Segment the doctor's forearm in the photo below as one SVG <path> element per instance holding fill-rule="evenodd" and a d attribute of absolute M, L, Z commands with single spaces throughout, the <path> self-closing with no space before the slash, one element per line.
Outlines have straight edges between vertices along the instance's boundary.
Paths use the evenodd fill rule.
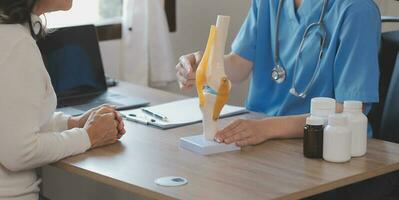
<path fill-rule="evenodd" d="M 301 114 L 303 115 L 282 116 L 278 117 L 268 118 L 261 120 L 261 122 L 267 131 L 264 133 L 271 134 L 271 138 L 279 139 L 290 138 L 303 137 L 303 129 L 305 125 L 306 121 L 306 118 L 311 114 Z M 343 112 L 343 104 L 341 103 L 337 103 L 336 106 L 336 112 L 339 113 Z"/>
<path fill-rule="evenodd" d="M 270 138 L 273 139 L 297 138 L 303 136 L 303 129 L 305 125 L 306 121 L 306 117 L 310 115 L 308 114 L 305 114 L 301 115 L 286 116 L 267 118 L 260 121 L 265 130 L 264 134 L 270 134 Z"/>
<path fill-rule="evenodd" d="M 232 83 L 239 83 L 245 80 L 249 77 L 250 73 L 252 70 L 252 62 L 249 61 L 236 54 L 231 53 L 233 54 L 226 55 L 224 61 L 225 68 L 225 72 L 229 79 Z"/>

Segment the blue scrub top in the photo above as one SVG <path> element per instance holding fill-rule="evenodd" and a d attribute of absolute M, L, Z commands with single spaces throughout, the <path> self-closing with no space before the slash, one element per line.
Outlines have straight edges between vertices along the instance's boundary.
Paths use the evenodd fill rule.
<path fill-rule="evenodd" d="M 372 0 L 329 0 L 327 10 L 324 21 L 327 32 L 327 43 L 324 48 L 324 55 L 321 61 L 320 73 L 305 99 L 289 94 L 293 79 L 293 68 L 302 37 L 309 24 L 318 21 L 322 8 L 323 0 L 304 0 L 299 8 L 295 8 L 294 0 L 285 0 L 281 15 L 279 41 L 280 39 L 280 63 L 285 67 L 287 74 L 286 80 L 281 84 L 275 83 L 271 77 L 271 71 L 275 64 L 273 60 L 276 16 L 278 4 L 278 0 L 253 0 L 250 10 L 246 19 L 232 46 L 233 53 L 237 54 L 253 63 L 252 79 L 246 105 L 249 110 L 264 113 L 271 116 L 291 115 L 309 113 L 310 109 L 310 100 L 314 97 L 333 97 L 339 102 L 347 100 L 357 100 L 367 103 L 367 110 L 370 110 L 371 103 L 378 102 L 378 83 L 379 79 L 378 54 L 381 28 L 380 15 L 378 8 Z M 295 80 L 297 92 L 302 92 L 311 79 L 315 68 L 321 40 L 311 39 L 305 44 L 305 50 L 297 68 Z"/>

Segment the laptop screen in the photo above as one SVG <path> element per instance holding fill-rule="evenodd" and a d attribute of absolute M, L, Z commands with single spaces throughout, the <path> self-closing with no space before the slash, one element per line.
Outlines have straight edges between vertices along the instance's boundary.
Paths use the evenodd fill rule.
<path fill-rule="evenodd" d="M 102 63 L 96 30 L 94 25 L 86 25 L 82 26 L 60 28 L 56 30 L 37 42 L 41 52 L 45 64 L 58 98 L 61 99 L 84 95 L 100 93 L 107 89 L 105 79 L 104 71 Z"/>

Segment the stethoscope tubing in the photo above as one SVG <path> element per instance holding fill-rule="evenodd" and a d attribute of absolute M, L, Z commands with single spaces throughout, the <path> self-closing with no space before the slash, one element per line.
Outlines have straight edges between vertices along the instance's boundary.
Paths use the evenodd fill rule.
<path fill-rule="evenodd" d="M 317 76 L 319 75 L 321 62 L 324 52 L 324 47 L 326 42 L 327 34 L 324 23 L 323 24 L 325 13 L 327 8 L 328 0 L 324 0 L 322 10 L 320 17 L 318 21 L 311 24 L 306 28 L 299 47 L 296 57 L 293 73 L 292 81 L 292 85 L 290 91 L 290 93 L 296 96 L 304 98 L 306 97 L 308 92 L 313 86 Z M 314 27 L 319 27 L 323 34 L 321 37 L 322 38 L 321 43 L 321 47 L 315 71 L 313 74 L 311 79 L 308 84 L 305 88 L 303 92 L 300 93 L 296 91 L 295 82 L 296 73 L 299 60 L 300 55 L 301 56 L 306 39 L 308 37 L 309 33 Z M 280 57 L 279 52 L 279 37 L 278 39 L 279 31 L 279 27 L 282 7 L 283 7 L 284 0 L 280 0 L 279 2 L 276 21 L 275 44 L 275 49 L 274 58 L 275 66 L 272 71 L 281 71 L 285 73 L 285 68 L 280 65 L 279 58 Z M 278 84 L 284 81 L 279 81 L 275 79 Z"/>

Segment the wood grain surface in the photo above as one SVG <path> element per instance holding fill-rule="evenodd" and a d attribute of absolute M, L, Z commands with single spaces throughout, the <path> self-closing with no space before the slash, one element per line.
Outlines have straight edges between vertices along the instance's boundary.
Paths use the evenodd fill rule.
<path fill-rule="evenodd" d="M 367 154 L 363 157 L 353 159 L 349 162 L 341 164 L 331 163 L 321 160 L 307 159 L 302 155 L 302 139 L 276 140 L 268 141 L 260 145 L 244 148 L 240 151 L 207 156 L 201 156 L 185 150 L 179 147 L 179 137 L 200 134 L 202 130 L 200 123 L 184 127 L 164 131 L 131 122 L 126 122 L 127 134 L 119 143 L 101 148 L 95 149 L 83 154 L 65 159 L 53 165 L 57 167 L 72 173 L 80 175 L 102 183 L 152 199 L 170 199 L 199 200 L 208 199 L 226 200 L 243 199 L 249 200 L 266 199 L 296 199 L 310 196 L 394 171 L 399 170 L 399 145 L 374 139 L 369 140 Z M 133 85 L 122 83 L 118 87 L 111 89 L 124 92 L 125 94 L 143 97 L 156 104 L 184 98 L 176 95 L 161 91 Z M 163 176 L 182 176 L 187 178 L 190 183 L 181 187 L 163 187 L 155 185 L 154 180 Z M 234 118 L 221 120 L 221 126 L 225 125 Z M 251 114 L 238 117 L 245 118 L 255 117 Z"/>

